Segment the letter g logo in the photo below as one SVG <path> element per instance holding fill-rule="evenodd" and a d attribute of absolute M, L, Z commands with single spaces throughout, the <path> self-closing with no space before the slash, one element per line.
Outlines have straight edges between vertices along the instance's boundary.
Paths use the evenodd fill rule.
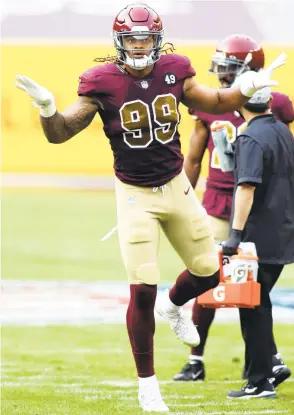
<path fill-rule="evenodd" d="M 225 299 L 225 286 L 217 286 L 213 291 L 213 297 L 215 301 L 220 302 L 224 301 Z"/>

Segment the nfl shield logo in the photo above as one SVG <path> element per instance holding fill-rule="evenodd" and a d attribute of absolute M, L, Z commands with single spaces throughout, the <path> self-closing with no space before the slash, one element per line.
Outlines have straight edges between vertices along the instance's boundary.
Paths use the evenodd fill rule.
<path fill-rule="evenodd" d="M 146 80 L 142 80 L 144 81 L 141 81 L 141 86 L 143 89 L 147 89 L 149 85 L 147 81 Z"/>

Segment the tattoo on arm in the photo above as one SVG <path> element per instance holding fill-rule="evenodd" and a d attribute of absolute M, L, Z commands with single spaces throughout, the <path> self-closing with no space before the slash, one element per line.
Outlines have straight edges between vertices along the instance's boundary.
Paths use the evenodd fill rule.
<path fill-rule="evenodd" d="M 41 123 L 43 131 L 49 142 L 57 144 L 67 141 L 87 127 L 93 119 L 98 109 L 98 102 L 93 99 L 86 97 L 80 97 L 77 103 L 74 104 L 62 113 L 57 112 L 51 117 L 46 118 L 41 116 Z"/>

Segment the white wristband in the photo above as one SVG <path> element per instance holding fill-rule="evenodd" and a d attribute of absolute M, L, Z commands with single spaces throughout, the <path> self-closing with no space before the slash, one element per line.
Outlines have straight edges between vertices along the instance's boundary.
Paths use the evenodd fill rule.
<path fill-rule="evenodd" d="M 47 105 L 43 105 L 41 107 L 39 104 L 40 111 L 40 115 L 45 118 L 48 118 L 54 115 L 56 112 L 57 111 L 56 106 L 54 100 Z"/>

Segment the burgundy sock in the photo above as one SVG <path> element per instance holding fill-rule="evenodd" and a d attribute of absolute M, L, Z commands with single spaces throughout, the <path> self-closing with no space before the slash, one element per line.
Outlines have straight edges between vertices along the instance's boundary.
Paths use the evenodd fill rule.
<path fill-rule="evenodd" d="M 130 301 L 128 307 L 126 318 L 128 333 L 139 377 L 149 377 L 154 375 L 153 341 L 153 338 L 155 330 L 154 308 L 157 291 L 157 285 L 149 285 L 141 284 L 139 285 L 130 285 Z"/>
<path fill-rule="evenodd" d="M 192 312 L 192 321 L 197 327 L 198 332 L 200 337 L 200 345 L 191 348 L 191 354 L 194 355 L 201 356 L 203 355 L 209 329 L 213 321 L 215 314 L 216 309 L 212 308 L 207 308 L 203 307 L 197 303 L 197 300 L 194 301 Z"/>
<path fill-rule="evenodd" d="M 176 305 L 181 306 L 188 302 L 188 301 L 217 286 L 219 282 L 219 271 L 212 275 L 208 277 L 199 277 L 191 274 L 187 269 L 181 273 L 177 279 L 175 284 L 171 289 L 169 295 L 171 301 Z"/>

